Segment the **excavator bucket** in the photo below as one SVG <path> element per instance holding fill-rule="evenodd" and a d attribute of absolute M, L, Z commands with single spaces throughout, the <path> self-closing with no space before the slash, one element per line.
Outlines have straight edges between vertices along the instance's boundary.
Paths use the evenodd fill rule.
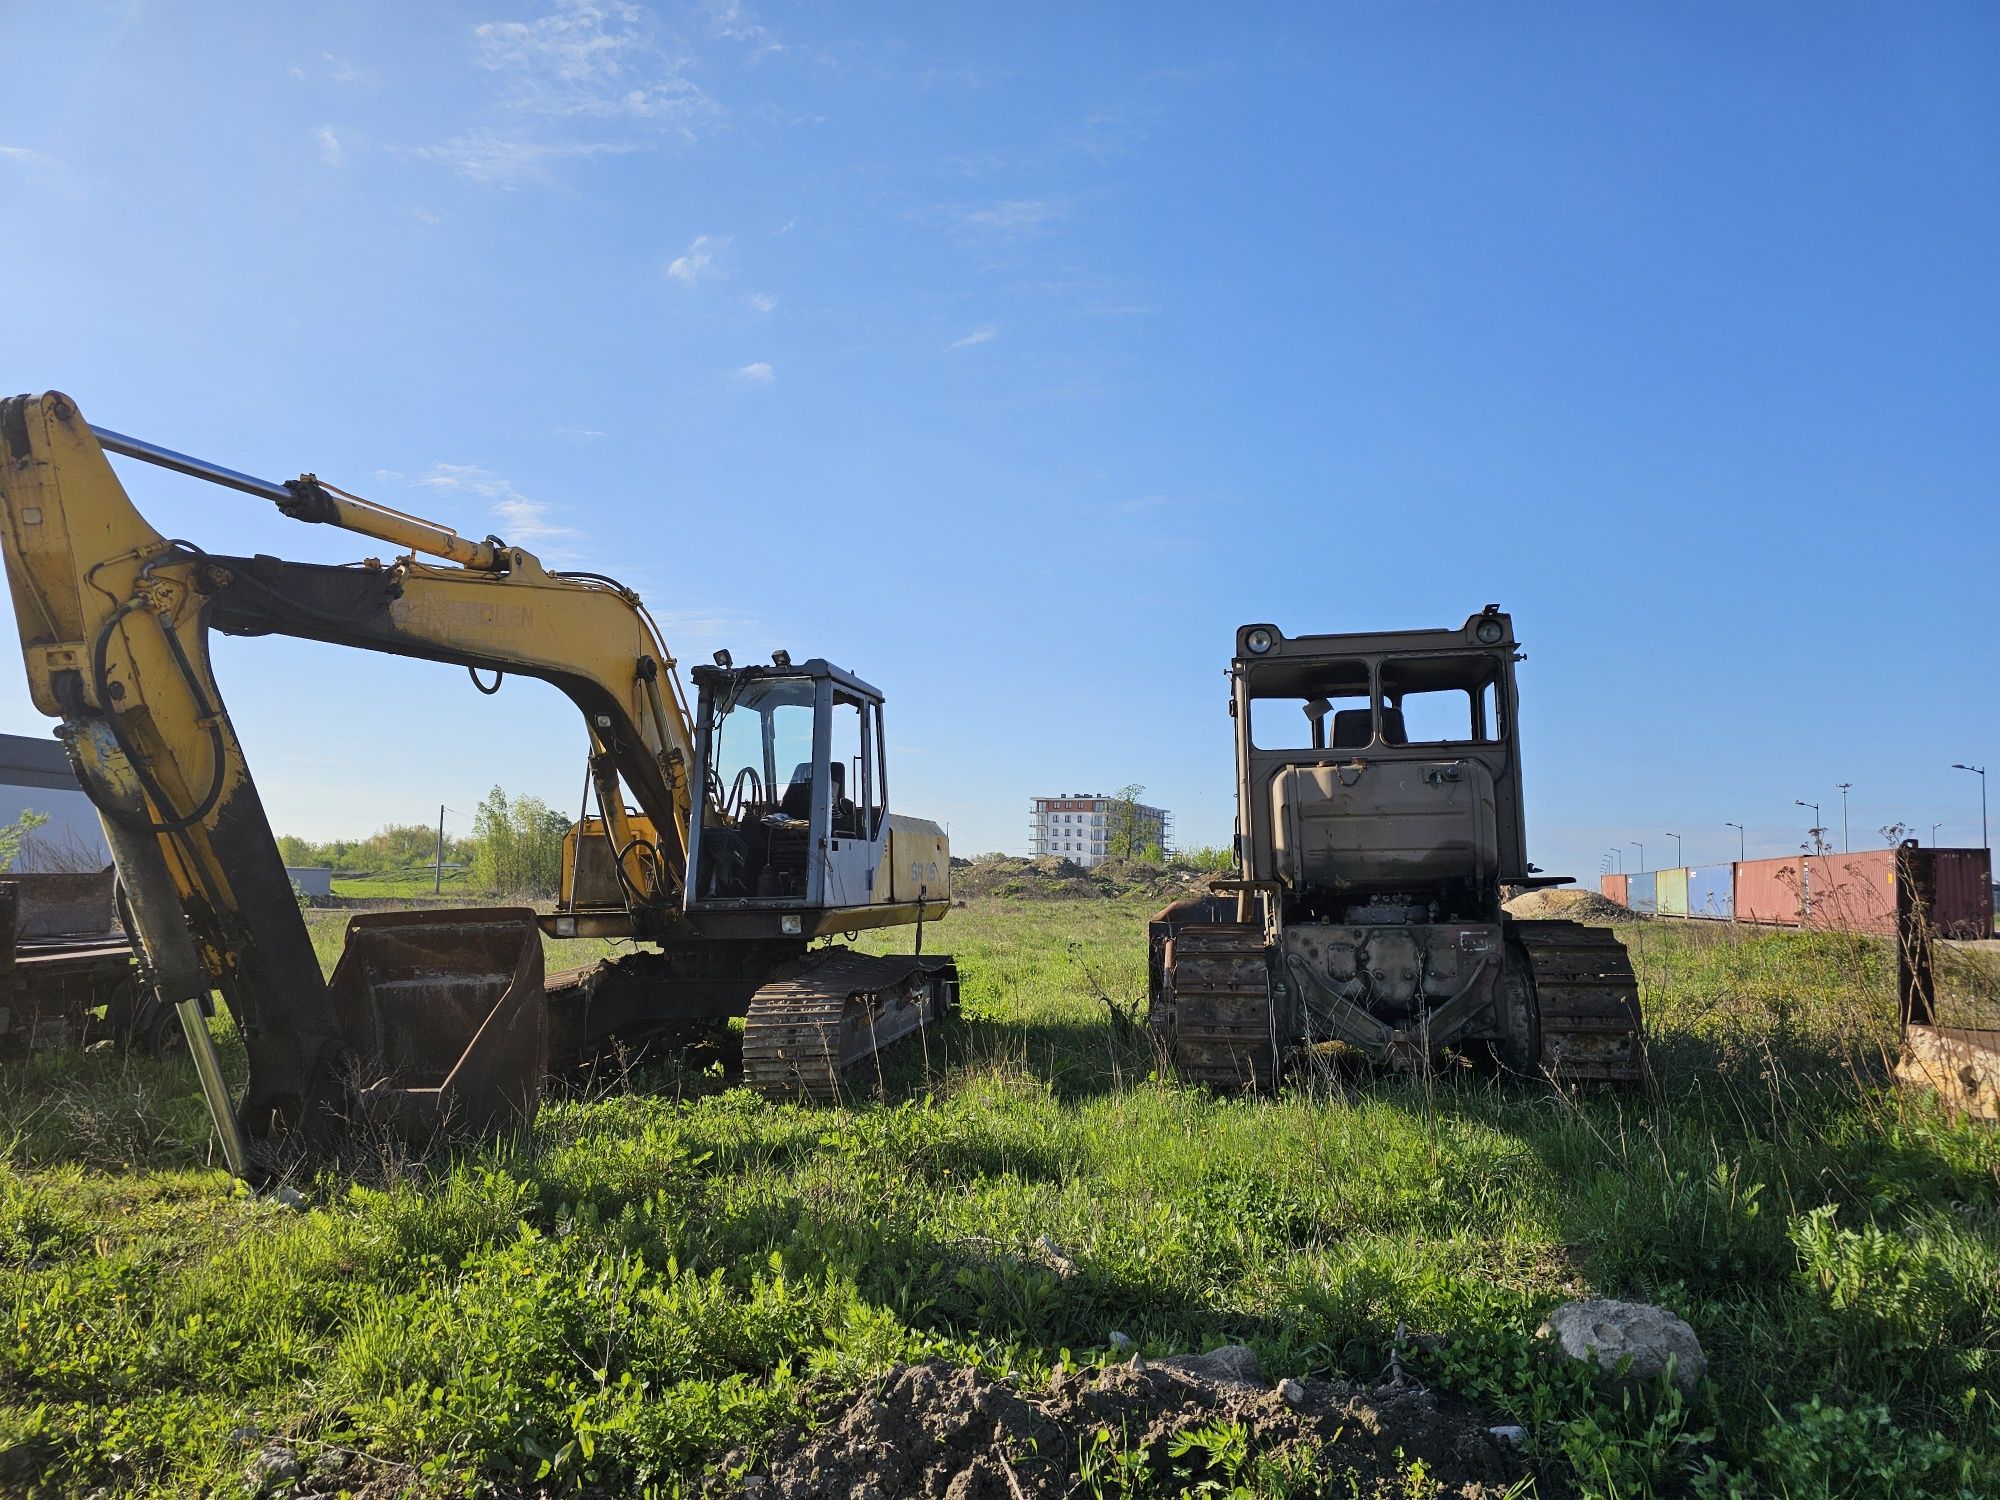
<path fill-rule="evenodd" d="M 524 908 L 382 912 L 354 917 L 327 991 L 353 1060 L 355 1093 L 366 1119 L 417 1145 L 445 1134 L 499 1134 L 533 1119 L 547 1065 L 548 1027 L 542 949 L 534 912 Z"/>

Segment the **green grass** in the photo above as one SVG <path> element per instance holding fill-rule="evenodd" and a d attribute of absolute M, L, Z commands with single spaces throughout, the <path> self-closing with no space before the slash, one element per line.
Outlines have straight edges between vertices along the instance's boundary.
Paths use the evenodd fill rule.
<path fill-rule="evenodd" d="M 45 1475 L 48 1492 L 233 1493 L 255 1448 L 279 1434 L 397 1492 L 673 1492 L 721 1454 L 801 1415 L 813 1394 L 852 1385 L 888 1364 L 935 1353 L 1038 1379 L 1059 1363 L 1101 1357 L 1115 1328 L 1157 1354 L 1247 1339 L 1273 1372 L 1378 1376 L 1404 1323 L 1406 1359 L 1425 1380 L 1529 1426 L 1545 1493 L 1836 1496 L 1975 1494 L 2000 1460 L 2000 1141 L 1882 1083 L 1895 1029 L 1887 949 L 1866 939 L 1648 924 L 1628 930 L 1654 1035 L 1655 1087 L 1632 1096 L 1579 1099 L 1464 1075 L 1435 1083 L 1333 1076 L 1272 1099 L 1219 1099 L 1161 1082 L 1130 1014 L 1143 1003 L 1144 909 L 1133 903 L 994 903 L 955 913 L 926 942 L 960 955 L 967 1013 L 892 1068 L 879 1098 L 839 1109 L 770 1106 L 709 1076 L 661 1064 L 612 1095 L 551 1101 L 528 1142 L 310 1183 L 300 1211 L 244 1197 L 216 1168 L 187 1068 L 100 1056 L 46 1058 L 0 1070 L 0 1446 L 0 1493 Z M 1595 1293 L 1662 1302 L 1693 1322 L 1713 1362 L 1696 1394 L 1608 1394 L 1538 1345 L 1533 1331 L 1556 1300 Z M 1968 1004 L 2000 991 L 1993 967 L 1968 966 L 1951 979 Z M 339 922 L 314 921 L 324 954 L 337 949 Z M 1052 1270 L 1044 1237 L 1079 1268 Z"/>
<path fill-rule="evenodd" d="M 410 869 L 334 876 L 331 882 L 332 894 L 345 898 L 409 900 L 433 898 L 440 895 L 446 899 L 479 897 L 488 893 L 479 888 L 470 869 L 444 870 L 440 889 L 434 868 L 419 867 Z"/>

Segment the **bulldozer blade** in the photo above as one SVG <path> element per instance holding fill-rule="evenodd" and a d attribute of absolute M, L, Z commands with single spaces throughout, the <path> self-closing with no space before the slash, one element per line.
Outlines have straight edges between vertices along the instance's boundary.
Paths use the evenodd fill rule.
<path fill-rule="evenodd" d="M 353 1090 L 362 1118 L 416 1145 L 447 1135 L 498 1135 L 531 1121 L 538 1107 L 549 1047 L 542 950 L 535 912 L 526 908 L 500 909 L 386 912 L 353 917 L 328 993 L 349 1049 Z"/>

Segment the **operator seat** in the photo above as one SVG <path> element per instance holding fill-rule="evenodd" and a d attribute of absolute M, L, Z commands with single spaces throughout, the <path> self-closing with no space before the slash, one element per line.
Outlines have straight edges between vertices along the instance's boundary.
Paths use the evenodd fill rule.
<path fill-rule="evenodd" d="M 780 801 L 779 811 L 788 818 L 804 821 L 810 818 L 813 785 L 812 764 L 808 762 L 797 765 Z"/>
<path fill-rule="evenodd" d="M 1371 710 L 1364 708 L 1335 711 L 1334 717 L 1330 749 L 1364 749 L 1373 741 L 1373 730 Z M 1382 710 L 1382 743 L 1386 745 L 1404 745 L 1408 743 L 1403 713 L 1400 708 L 1384 706 Z"/>
<path fill-rule="evenodd" d="M 845 765 L 835 760 L 829 766 L 832 800 L 832 832 L 837 836 L 858 836 L 859 830 L 854 804 L 845 797 L 844 777 Z M 811 810 L 812 786 L 812 763 L 801 763 L 796 768 L 783 794 L 779 809 L 785 816 L 801 821 L 809 820 Z"/>

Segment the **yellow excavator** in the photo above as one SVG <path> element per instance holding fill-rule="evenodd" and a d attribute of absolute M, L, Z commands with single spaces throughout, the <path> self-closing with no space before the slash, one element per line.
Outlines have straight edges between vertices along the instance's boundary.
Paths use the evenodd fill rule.
<path fill-rule="evenodd" d="M 34 704 L 50 718 L 105 826 L 149 1004 L 177 1008 L 230 1166 L 254 1180 L 376 1129 L 410 1137 L 503 1127 L 533 1114 L 545 1071 L 743 1016 L 745 1081 L 769 1094 L 831 1099 L 872 1072 L 882 1050 L 955 1006 L 958 976 L 949 958 L 922 953 L 923 926 L 949 910 L 949 845 L 936 823 L 889 812 L 882 694 L 824 659 L 737 666 L 726 651 L 693 670 L 694 708 L 640 596 L 602 573 L 549 571 L 529 552 L 492 536 L 477 541 L 316 479 L 271 482 L 88 424 L 69 397 L 51 393 L 0 400 L 0 535 Z M 551 682 L 580 710 L 589 741 L 585 809 L 565 840 L 555 908 L 386 912 L 353 917 L 333 978 L 325 979 L 211 667 L 208 634 L 291 636 L 460 666 L 488 693 L 509 673 Z M 268 499 L 296 521 L 327 524 L 390 544 L 400 554 L 341 567 L 220 554 L 156 532 L 133 506 L 106 454 L 143 461 Z M 567 974 L 544 973 L 542 937 L 633 939 L 634 951 Z M 233 1100 L 206 1022 L 220 993 L 248 1055 L 247 1087 Z M 910 955 L 866 956 L 830 942 L 837 934 L 914 924 Z"/>

